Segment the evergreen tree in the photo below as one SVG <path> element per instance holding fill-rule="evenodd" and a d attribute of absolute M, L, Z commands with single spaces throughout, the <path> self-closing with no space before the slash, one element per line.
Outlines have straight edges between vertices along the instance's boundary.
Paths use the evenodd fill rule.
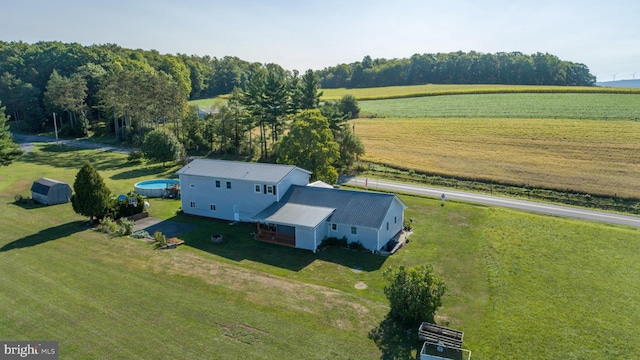
<path fill-rule="evenodd" d="M 302 110 L 309 109 L 314 109 L 318 108 L 321 97 L 323 93 L 318 91 L 319 85 L 319 80 L 313 71 L 314 70 L 308 69 L 302 77 L 302 81 L 300 87 L 300 92 L 301 98 L 300 102 Z"/>
<path fill-rule="evenodd" d="M 89 216 L 91 224 L 93 222 L 93 218 L 102 219 L 108 211 L 111 195 L 110 191 L 106 186 L 101 176 L 89 162 L 86 162 L 77 174 L 73 186 L 74 193 L 71 198 L 72 208 L 77 213 L 85 216 Z"/>
<path fill-rule="evenodd" d="M 0 165 L 4 166 L 8 165 L 15 159 L 20 156 L 23 152 L 17 144 L 13 140 L 9 127 L 6 123 L 7 119 L 4 107 L 0 107 Z"/>

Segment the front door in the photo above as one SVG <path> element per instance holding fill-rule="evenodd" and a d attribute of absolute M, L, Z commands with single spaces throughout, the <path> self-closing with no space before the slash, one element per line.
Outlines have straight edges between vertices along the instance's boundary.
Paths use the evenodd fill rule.
<path fill-rule="evenodd" d="M 233 209 L 234 211 L 234 221 L 240 221 L 239 210 L 239 205 L 234 205 Z"/>

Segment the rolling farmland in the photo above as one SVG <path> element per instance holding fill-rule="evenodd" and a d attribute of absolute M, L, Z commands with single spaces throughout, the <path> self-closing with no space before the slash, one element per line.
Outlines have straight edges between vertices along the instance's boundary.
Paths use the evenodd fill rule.
<path fill-rule="evenodd" d="M 475 180 L 601 195 L 640 198 L 640 185 L 637 180 L 640 176 L 640 94 L 531 93 L 527 94 L 487 94 L 459 95 L 366 101 L 359 102 L 363 113 L 373 117 L 354 120 L 356 132 L 365 146 L 366 153 L 361 160 L 413 171 Z"/>

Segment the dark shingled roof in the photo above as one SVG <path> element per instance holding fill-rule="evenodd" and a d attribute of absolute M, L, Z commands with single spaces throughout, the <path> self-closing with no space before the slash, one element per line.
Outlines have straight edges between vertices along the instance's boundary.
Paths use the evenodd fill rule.
<path fill-rule="evenodd" d="M 324 188 L 305 186 L 300 186 L 292 185 L 281 200 L 280 203 L 288 203 L 328 208 L 334 208 L 335 210 L 329 220 L 333 223 L 344 224 L 373 228 L 380 228 L 389 209 L 396 196 L 392 194 Z"/>
<path fill-rule="evenodd" d="M 52 179 L 45 178 L 41 178 L 37 180 L 32 184 L 31 191 L 36 193 L 38 194 L 47 195 L 51 187 L 58 184 L 66 184 Z"/>

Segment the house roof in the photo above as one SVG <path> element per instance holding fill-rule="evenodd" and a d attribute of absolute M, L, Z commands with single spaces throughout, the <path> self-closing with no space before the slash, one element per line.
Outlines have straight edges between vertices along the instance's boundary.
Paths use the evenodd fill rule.
<path fill-rule="evenodd" d="M 279 206 L 295 204 L 301 206 L 297 208 L 301 214 L 290 214 L 291 218 L 300 221 L 306 214 L 313 215 L 315 220 L 320 216 L 319 212 L 310 211 L 304 212 L 300 211 L 305 207 L 335 209 L 329 220 L 334 223 L 373 228 L 380 228 L 389 209 L 396 196 L 392 194 L 347 190 L 307 186 L 292 185 L 279 202 L 269 207 L 254 217 L 256 221 L 267 220 L 280 210 Z M 282 213 L 278 215 L 281 222 L 287 222 Z"/>
<path fill-rule="evenodd" d="M 312 173 L 308 171 L 291 165 L 269 164 L 264 163 L 242 162 L 221 160 L 203 159 L 195 159 L 175 173 L 179 175 L 191 175 L 217 178 L 277 183 L 283 179 L 290 173 L 297 170 L 310 174 Z"/>
<path fill-rule="evenodd" d="M 69 186 L 67 184 L 59 181 L 47 178 L 41 178 L 37 180 L 32 184 L 31 191 L 36 193 L 38 194 L 47 195 L 51 187 L 60 184 L 67 186 Z"/>
<path fill-rule="evenodd" d="M 314 227 L 325 220 L 330 216 L 335 209 L 333 208 L 313 206 L 279 202 L 273 204 L 253 217 L 255 221 L 264 221 L 272 223 L 277 223 L 308 227 Z"/>

